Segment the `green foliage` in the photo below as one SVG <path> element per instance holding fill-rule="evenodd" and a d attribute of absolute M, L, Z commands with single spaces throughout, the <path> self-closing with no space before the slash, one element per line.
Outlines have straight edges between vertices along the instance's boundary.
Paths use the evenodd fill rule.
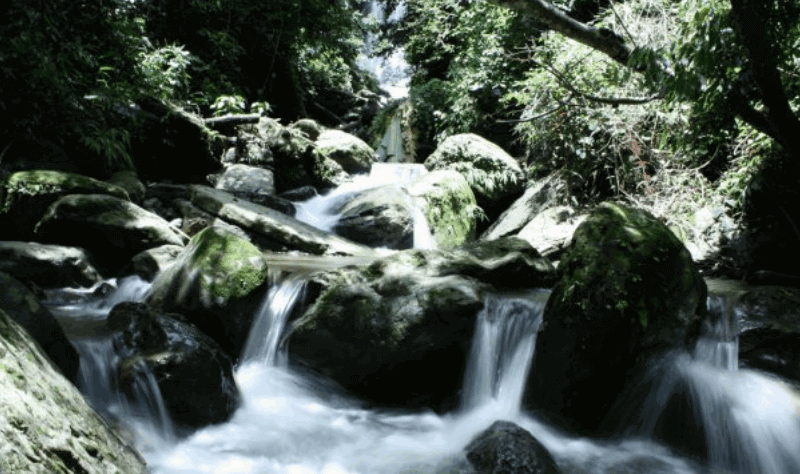
<path fill-rule="evenodd" d="M 214 116 L 221 116 L 229 114 L 240 114 L 245 112 L 245 105 L 246 103 L 245 98 L 240 95 L 220 95 L 210 107 Z"/>
<path fill-rule="evenodd" d="M 154 50 L 141 52 L 139 58 L 139 67 L 142 72 L 147 87 L 159 97 L 165 100 L 175 100 L 187 96 L 190 79 L 188 69 L 191 63 L 196 60 L 184 47 L 176 45 L 169 45 Z"/>
<path fill-rule="evenodd" d="M 415 112 L 415 128 L 420 131 L 420 142 L 434 144 L 453 134 L 467 132 L 479 132 L 482 125 L 503 114 L 497 100 L 510 82 L 521 73 L 524 66 L 512 56 L 516 50 L 526 43 L 528 36 L 534 33 L 532 27 L 511 11 L 484 0 L 467 0 L 459 2 L 444 0 L 414 0 L 406 2 L 407 13 L 403 28 L 407 60 L 414 70 L 410 93 Z"/>

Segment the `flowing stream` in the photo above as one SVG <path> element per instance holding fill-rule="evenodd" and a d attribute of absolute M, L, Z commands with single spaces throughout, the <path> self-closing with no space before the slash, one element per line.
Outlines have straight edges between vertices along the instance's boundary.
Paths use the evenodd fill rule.
<path fill-rule="evenodd" d="M 728 303 L 712 298 L 708 304 L 720 306 L 721 317 L 709 327 L 693 353 L 675 352 L 655 361 L 636 402 L 624 407 L 628 415 L 616 438 L 599 440 L 566 435 L 522 408 L 522 398 L 548 291 L 536 290 L 521 294 L 487 295 L 484 308 L 478 316 L 463 386 L 460 410 L 446 414 L 366 409 L 331 382 L 290 368 L 278 341 L 305 283 L 301 273 L 276 270 L 271 276 L 271 287 L 255 320 L 235 377 L 242 395 L 241 405 L 229 421 L 182 437 L 174 431 L 153 378 L 145 372 L 134 394 L 122 395 L 114 389 L 116 359 L 105 324 L 106 315 L 118 301 L 142 301 L 150 285 L 135 277 L 85 290 L 62 290 L 49 293 L 49 303 L 81 354 L 80 383 L 83 393 L 103 415 L 123 426 L 156 474 L 390 474 L 471 472 L 462 450 L 471 439 L 498 419 L 510 420 L 529 430 L 549 450 L 565 473 L 607 474 L 636 473 L 677 474 L 736 473 L 783 474 L 800 472 L 800 400 L 796 391 L 782 381 L 755 371 L 737 369 L 737 328 Z M 403 166 L 392 171 L 378 170 L 373 177 L 300 205 L 313 221 L 335 225 L 337 202 L 385 180 L 411 179 L 421 171 Z M 673 416 L 668 410 L 677 396 L 691 406 L 686 424 L 672 423 L 672 438 L 690 438 L 701 432 L 708 461 L 702 465 L 656 442 L 662 421 Z"/>

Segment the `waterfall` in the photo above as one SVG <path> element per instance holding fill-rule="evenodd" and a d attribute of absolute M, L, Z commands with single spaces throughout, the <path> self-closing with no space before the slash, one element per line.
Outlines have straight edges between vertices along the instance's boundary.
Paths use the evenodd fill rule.
<path fill-rule="evenodd" d="M 358 59 L 359 66 L 375 75 L 379 82 L 381 88 L 387 91 L 392 98 L 401 98 L 407 96 L 410 79 L 410 67 L 405 60 L 404 48 L 400 47 L 395 48 L 391 54 L 385 58 L 373 55 L 373 49 L 377 39 L 374 35 L 367 35 L 363 52 Z M 387 19 L 382 3 L 376 0 L 371 0 L 367 6 L 366 12 L 374 17 L 380 24 L 400 22 L 405 14 L 405 4 L 401 1 Z"/>
<path fill-rule="evenodd" d="M 484 309 L 478 314 L 472 347 L 465 376 L 462 400 L 462 410 L 469 411 L 488 403 L 496 403 L 500 411 L 508 415 L 517 414 L 521 408 L 523 391 L 532 359 L 535 341 L 541 320 L 544 302 L 531 299 L 501 297 L 492 295 L 486 298 Z"/>
<path fill-rule="evenodd" d="M 279 353 L 279 341 L 287 320 L 305 286 L 307 280 L 304 275 L 294 273 L 284 274 L 283 272 L 270 270 L 270 288 L 254 320 L 241 358 L 245 362 L 257 362 L 267 366 L 286 366 L 286 359 L 285 354 Z"/>

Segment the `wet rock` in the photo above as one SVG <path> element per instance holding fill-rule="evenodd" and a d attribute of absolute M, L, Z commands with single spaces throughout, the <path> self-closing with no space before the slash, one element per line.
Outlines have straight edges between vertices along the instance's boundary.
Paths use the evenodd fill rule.
<path fill-rule="evenodd" d="M 772 329 L 761 328 L 747 331 L 740 335 L 740 342 L 739 367 L 744 368 L 756 369 L 777 375 L 800 386 L 800 332 L 787 333 Z"/>
<path fill-rule="evenodd" d="M 298 202 L 307 200 L 318 195 L 319 194 L 316 189 L 312 186 L 303 186 L 301 187 L 286 191 L 280 194 L 279 197 L 294 202 Z"/>
<path fill-rule="evenodd" d="M 578 227 L 558 269 L 558 279 L 545 309 L 543 327 L 537 338 L 534 364 L 527 390 L 528 399 L 540 408 L 561 414 L 574 423 L 576 428 L 590 431 L 594 430 L 626 383 L 627 374 L 638 360 L 671 348 L 692 347 L 699 334 L 701 321 L 706 309 L 706 287 L 686 249 L 667 227 L 647 212 L 611 203 L 603 203 Z"/>
<path fill-rule="evenodd" d="M 244 230 L 259 247 L 269 250 L 280 251 L 297 250 L 313 254 L 342 255 L 370 255 L 375 253 L 367 247 L 318 229 L 277 211 L 242 200 L 222 191 L 199 185 L 185 186 L 163 186 L 159 186 L 161 195 L 172 195 L 173 199 L 184 198 L 197 208 Z"/>
<path fill-rule="evenodd" d="M 452 170 L 439 170 L 426 174 L 410 185 L 407 190 L 412 197 L 415 204 L 421 208 L 437 246 L 441 248 L 454 248 L 474 239 L 477 219 L 480 212 L 471 189 L 462 175 Z"/>
<path fill-rule="evenodd" d="M 120 272 L 125 275 L 135 274 L 147 281 L 152 281 L 157 275 L 168 267 L 177 260 L 178 256 L 183 252 L 184 247 L 175 245 L 165 245 L 145 250 L 134 256 L 129 264 Z"/>
<path fill-rule="evenodd" d="M 335 233 L 356 242 L 373 247 L 383 247 L 393 249 L 407 249 L 413 247 L 414 233 L 414 211 L 410 203 L 412 199 L 400 189 L 394 186 L 383 186 L 360 193 L 347 202 L 338 212 L 341 216 L 334 229 Z"/>
<path fill-rule="evenodd" d="M 26 330 L 30 337 L 42 347 L 44 352 L 67 379 L 73 382 L 77 380 L 79 361 L 79 355 L 64 333 L 62 327 L 50 311 L 39 303 L 36 297 L 27 286 L 9 275 L 0 272 L 0 308 L 19 325 Z"/>
<path fill-rule="evenodd" d="M 138 379 L 144 377 L 148 371 L 154 377 L 171 420 L 182 427 L 196 428 L 227 421 L 238 406 L 240 395 L 233 376 L 233 365 L 231 357 L 211 338 L 192 325 L 180 320 L 176 315 L 162 314 L 142 303 L 122 303 L 114 307 L 108 318 L 108 325 L 118 333 L 114 337 L 114 349 L 121 358 L 119 368 L 119 382 L 123 390 L 133 394 Z"/>
<path fill-rule="evenodd" d="M 266 169 L 240 164 L 235 164 L 226 167 L 225 171 L 215 179 L 215 188 L 223 190 L 239 198 L 274 209 L 288 215 L 294 215 L 295 209 L 292 203 L 282 198 L 275 196 L 275 189 L 273 172 Z"/>
<path fill-rule="evenodd" d="M 560 474 L 561 472 L 553 458 L 544 446 L 532 435 L 526 430 L 508 421 L 497 421 L 473 439 L 465 449 L 467 458 L 479 474 Z"/>
<path fill-rule="evenodd" d="M 316 140 L 316 144 L 317 148 L 321 154 L 339 164 L 344 171 L 350 174 L 365 173 L 369 172 L 373 163 L 378 161 L 378 156 L 372 148 L 360 139 L 342 131 L 329 129 L 322 132 Z"/>
<path fill-rule="evenodd" d="M 49 208 L 36 227 L 35 232 L 38 237 L 46 241 L 60 244 L 81 246 L 88 250 L 112 273 L 118 271 L 136 254 L 147 249 L 167 244 L 184 246 L 186 237 L 178 233 L 162 218 L 132 203 L 111 196 L 97 195 L 69 195 L 60 199 Z"/>
<path fill-rule="evenodd" d="M 316 141 L 322 132 L 322 128 L 315 120 L 311 119 L 300 119 L 290 125 L 290 127 L 297 129 L 301 131 L 305 134 L 306 138 L 312 141 Z"/>
<path fill-rule="evenodd" d="M 438 170 L 447 169 L 457 171 L 465 177 L 478 202 L 487 214 L 493 217 L 497 215 L 507 206 L 506 199 L 517 195 L 523 191 L 525 183 L 525 175 L 517 161 L 496 145 L 477 135 L 471 134 L 452 135 L 444 140 L 425 161 L 425 166 L 430 170 Z"/>
<path fill-rule="evenodd" d="M 312 274 L 307 288 L 308 308 L 292 324 L 287 337 L 290 360 L 327 376 L 354 393 L 376 404 L 412 408 L 427 407 L 443 411 L 456 406 L 478 311 L 483 307 L 483 295 L 502 273 L 507 276 L 503 283 L 513 283 L 525 288 L 543 286 L 539 278 L 547 278 L 539 266 L 550 266 L 546 261 L 526 263 L 526 258 L 536 253 L 525 241 L 513 240 L 494 248 L 478 246 L 453 250 L 406 250 L 378 260 L 363 268 L 348 267 Z"/>
<path fill-rule="evenodd" d="M 245 341 L 254 315 L 266 291 L 268 268 L 260 250 L 252 244 L 231 233 L 216 227 L 209 227 L 194 237 L 177 262 L 156 277 L 146 302 L 158 310 L 183 314 L 190 322 L 209 335 L 233 357 L 238 357 Z"/>
<path fill-rule="evenodd" d="M 88 254 L 82 248 L 42 244 L 33 242 L 0 242 L 0 271 L 5 272 L 20 280 L 33 282 L 40 287 L 45 288 L 73 286 L 90 287 L 102 280 L 100 273 L 95 269 Z"/>
<path fill-rule="evenodd" d="M 24 240 L 32 238 L 35 225 L 45 213 L 51 204 L 68 194 L 103 194 L 116 197 L 123 200 L 128 200 L 128 194 L 120 187 L 78 174 L 48 170 L 32 170 L 14 173 L 7 177 L 2 186 L 4 191 L 0 193 L 4 198 L 0 205 L 0 238 L 4 240 Z"/>
<path fill-rule="evenodd" d="M 110 474 L 144 474 L 148 472 L 145 462 L 127 445 L 111 431 L 103 420 L 90 408 L 76 388 L 66 380 L 25 330 L 0 309 L 0 440 L 0 472 L 46 474 L 57 473 Z"/>

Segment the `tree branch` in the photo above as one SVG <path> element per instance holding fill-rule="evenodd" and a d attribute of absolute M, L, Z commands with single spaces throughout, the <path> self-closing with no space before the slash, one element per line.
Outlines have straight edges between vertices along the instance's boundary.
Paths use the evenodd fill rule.
<path fill-rule="evenodd" d="M 604 28 L 598 29 L 577 21 L 555 7 L 549 2 L 542 0 L 492 0 L 494 3 L 528 15 L 540 21 L 551 29 L 603 53 L 620 64 L 627 65 L 632 49 L 623 39 L 612 31 Z"/>

